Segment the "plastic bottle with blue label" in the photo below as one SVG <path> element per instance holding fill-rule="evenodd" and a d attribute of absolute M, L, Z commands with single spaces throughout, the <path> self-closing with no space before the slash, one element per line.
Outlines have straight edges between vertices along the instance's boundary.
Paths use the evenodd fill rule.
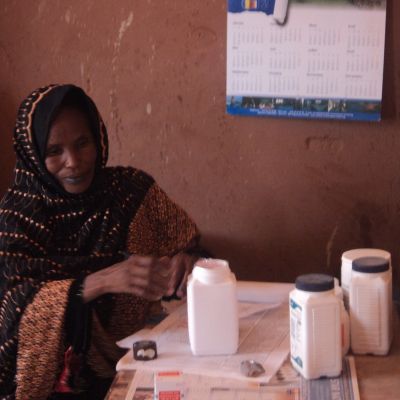
<path fill-rule="evenodd" d="M 285 22 L 287 14 L 288 0 L 228 0 L 228 11 L 234 13 L 238 13 L 246 11 L 255 12 L 263 12 L 268 15 L 273 15 L 274 19 L 281 24 Z"/>
<path fill-rule="evenodd" d="M 316 379 L 322 377 L 335 377 L 341 374 L 342 368 L 341 312 L 340 298 L 335 293 L 334 281 L 333 277 L 322 274 L 308 274 L 297 277 L 295 284 L 295 289 L 289 294 L 290 306 L 290 340 L 291 362 L 294 368 L 306 379 Z"/>

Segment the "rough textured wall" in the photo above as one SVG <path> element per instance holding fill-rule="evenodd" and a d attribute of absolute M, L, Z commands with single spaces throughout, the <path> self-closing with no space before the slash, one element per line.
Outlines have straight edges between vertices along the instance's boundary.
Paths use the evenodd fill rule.
<path fill-rule="evenodd" d="M 225 114 L 226 12 L 224 0 L 180 1 L 151 0 L 141 1 L 71 0 L 67 2 L 59 0 L 19 1 L 3 0 L 0 5 L 0 113 L 1 128 L 0 190 L 4 191 L 12 172 L 11 132 L 18 102 L 34 88 L 52 82 L 71 82 L 82 86 L 96 101 L 108 127 L 111 144 L 111 163 L 137 166 L 153 174 L 165 190 L 194 217 L 204 234 L 204 242 L 219 257 L 227 258 L 240 279 L 291 280 L 301 272 L 318 271 L 338 274 L 342 250 L 363 246 L 376 246 L 392 251 L 395 270 L 399 265 L 400 245 L 400 1 L 389 0 L 384 88 L 384 120 L 380 123 L 366 123 L 272 119 L 229 116 Z"/>

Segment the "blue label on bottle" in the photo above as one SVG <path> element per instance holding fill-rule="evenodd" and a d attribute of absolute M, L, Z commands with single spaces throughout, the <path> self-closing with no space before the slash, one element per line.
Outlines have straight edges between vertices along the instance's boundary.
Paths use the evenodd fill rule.
<path fill-rule="evenodd" d="M 300 357 L 292 357 L 292 360 L 296 363 L 297 363 L 302 369 L 303 365 L 302 361 Z"/>
<path fill-rule="evenodd" d="M 275 0 L 228 0 L 228 11 L 234 13 L 238 13 L 246 11 L 252 11 L 263 12 L 268 15 L 272 15 L 274 11 L 275 4 Z"/>
<path fill-rule="evenodd" d="M 296 308 L 300 308 L 298 309 L 302 310 L 302 308 L 299 304 L 294 301 L 295 300 L 290 299 L 290 307 L 295 310 Z"/>

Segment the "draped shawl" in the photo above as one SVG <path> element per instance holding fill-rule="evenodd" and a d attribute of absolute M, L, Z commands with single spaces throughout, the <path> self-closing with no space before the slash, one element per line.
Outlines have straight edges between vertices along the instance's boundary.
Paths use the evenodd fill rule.
<path fill-rule="evenodd" d="M 108 145 L 106 129 L 94 103 L 80 88 L 72 85 L 52 85 L 35 90 L 22 103 L 19 109 L 14 134 L 14 145 L 17 158 L 13 183 L 0 203 L 0 399 L 44 399 L 48 397 L 61 370 L 65 349 L 65 317 L 69 291 L 74 281 L 122 260 L 126 252 L 143 255 L 172 255 L 184 249 L 199 236 L 196 227 L 183 210 L 170 200 L 149 175 L 131 167 L 107 167 Z M 95 178 L 89 189 L 81 194 L 68 194 L 46 169 L 43 154 L 52 120 L 66 95 L 72 92 L 82 101 L 97 147 L 97 161 Z M 142 326 L 149 304 L 143 299 L 121 294 L 103 296 L 95 300 L 93 330 L 88 362 L 100 374 L 111 374 L 104 365 L 114 362 L 120 355 L 114 347 L 114 341 Z"/>

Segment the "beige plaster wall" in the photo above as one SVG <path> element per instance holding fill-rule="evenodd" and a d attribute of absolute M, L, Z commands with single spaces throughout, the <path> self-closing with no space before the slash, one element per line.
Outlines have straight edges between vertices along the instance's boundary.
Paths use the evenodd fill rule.
<path fill-rule="evenodd" d="M 227 258 L 240 279 L 292 280 L 300 273 L 314 271 L 338 274 L 342 250 L 371 245 L 392 251 L 395 269 L 399 268 L 400 238 L 400 1 L 388 0 L 386 61 L 384 83 L 384 120 L 380 123 L 365 123 L 236 117 L 225 114 L 226 15 L 225 0 L 182 1 L 148 0 L 139 1 L 73 0 L 2 0 L 0 4 L 0 191 L 4 191 L 10 180 L 14 160 L 11 148 L 11 134 L 17 107 L 24 96 L 36 87 L 53 82 L 70 82 L 82 86 L 96 101 L 108 127 L 111 145 L 110 164 L 134 165 L 151 173 L 168 193 L 193 216 L 203 233 L 205 244 L 219 257 Z"/>

